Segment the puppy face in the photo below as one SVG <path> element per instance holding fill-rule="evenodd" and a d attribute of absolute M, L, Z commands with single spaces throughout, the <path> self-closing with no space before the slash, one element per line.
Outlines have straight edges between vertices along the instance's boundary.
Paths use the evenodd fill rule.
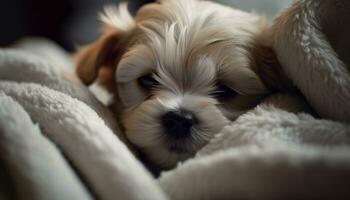
<path fill-rule="evenodd" d="M 259 76 L 259 70 L 257 66 L 263 62 L 258 58 L 261 50 L 254 51 L 259 35 L 266 27 L 265 20 L 257 16 L 209 2 L 192 0 L 166 0 L 142 7 L 134 19 L 128 13 L 124 4 L 117 9 L 108 8 L 102 18 L 106 25 L 105 34 L 100 40 L 84 49 L 78 55 L 78 74 L 85 83 L 90 83 L 101 74 L 103 82 L 115 95 L 116 112 L 119 116 L 128 141 L 143 152 L 150 161 L 163 168 L 171 168 L 178 162 L 193 156 L 199 150 L 226 125 L 248 110 L 255 106 L 270 90 Z"/>

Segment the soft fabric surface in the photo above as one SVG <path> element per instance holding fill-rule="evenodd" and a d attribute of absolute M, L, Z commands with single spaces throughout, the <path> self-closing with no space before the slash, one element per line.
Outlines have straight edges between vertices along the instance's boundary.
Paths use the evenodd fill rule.
<path fill-rule="evenodd" d="M 116 122 L 107 108 L 97 101 L 84 85 L 71 77 L 73 69 L 61 66 L 52 60 L 46 62 L 45 57 L 40 59 L 36 56 L 21 50 L 13 50 L 4 49 L 0 50 L 1 102 L 9 102 L 0 106 L 1 124 L 7 125 L 0 128 L 1 137 L 12 137 L 8 142 L 2 142 L 2 148 L 6 150 L 1 153 L 2 160 L 16 176 L 11 176 L 16 197 L 20 199 L 27 199 L 27 195 L 22 195 L 22 187 L 26 183 L 26 193 L 35 195 L 34 199 L 53 199 L 47 196 L 54 196 L 58 199 L 87 199 L 93 196 L 103 199 L 113 199 L 117 197 L 121 199 L 167 199 L 164 194 L 151 176 L 135 158 L 117 136 Z M 19 160 L 18 157 L 24 149 L 20 147 L 18 152 L 13 150 L 15 141 L 13 136 L 24 141 L 24 136 L 35 139 L 31 134 L 36 134 L 36 137 L 43 137 L 39 131 L 38 126 L 46 137 L 56 144 L 66 159 L 62 160 L 62 155 L 55 155 L 49 163 L 45 162 L 45 154 L 49 154 L 38 147 L 48 145 L 47 139 L 35 140 L 38 144 L 26 145 L 28 149 L 22 157 L 39 157 L 38 160 Z M 77 179 L 78 175 L 89 189 L 88 193 Z M 24 128 L 18 127 L 19 122 L 28 124 Z M 20 181 L 21 176 L 28 176 L 25 182 Z M 32 41 L 23 43 L 23 45 L 31 45 Z M 66 182 L 66 186 L 62 188 L 58 186 Z M 49 172 L 57 175 L 44 176 Z M 42 177 L 35 175 L 42 171 Z M 44 182 L 53 182 L 43 186 Z M 77 170 L 77 175 L 71 172 Z M 53 191 L 47 191 L 46 186 Z M 12 149 L 11 154 L 6 153 Z M 39 48 L 34 51 L 39 53 Z M 32 45 L 30 49 L 36 49 Z M 19 113 L 17 109 L 23 109 Z M 41 156 L 38 152 L 43 151 Z M 33 122 L 39 124 L 34 126 Z"/>
<path fill-rule="evenodd" d="M 350 1 L 346 0 L 297 0 L 289 8 L 284 11 L 275 19 L 274 27 L 274 45 L 280 61 L 285 72 L 307 98 L 311 105 L 324 117 L 341 121 L 350 122 L 350 59 L 350 41 L 349 37 L 350 29 Z"/>
<path fill-rule="evenodd" d="M 340 93 L 350 87 L 343 81 L 331 85 L 336 92 L 318 99 L 313 97 L 310 103 L 316 111 L 329 120 L 317 119 L 306 113 L 295 114 L 282 110 L 283 106 L 274 106 L 266 101 L 225 128 L 205 147 L 192 159 L 180 164 L 173 170 L 162 173 L 158 179 L 153 178 L 127 148 L 113 116 L 110 112 L 77 78 L 68 55 L 53 43 L 40 39 L 22 40 L 12 49 L 0 49 L 0 169 L 4 169 L 0 184 L 9 186 L 0 188 L 0 197 L 10 197 L 21 199 L 194 199 L 350 199 L 349 181 L 350 177 L 350 126 L 344 122 L 338 122 L 334 120 L 348 121 L 346 117 L 348 107 L 329 110 L 330 107 L 318 110 L 322 102 L 330 102 L 335 106 L 339 100 L 342 106 L 350 101 L 347 95 Z M 297 81 L 305 78 L 303 70 L 307 71 L 306 75 L 313 77 L 314 72 L 336 80 L 346 80 L 350 73 L 344 69 L 342 74 L 336 73 L 337 77 L 332 77 L 335 71 L 343 69 L 344 65 L 323 66 L 323 71 L 311 70 L 300 64 L 294 66 L 284 65 L 286 71 L 292 72 L 297 67 L 299 76 L 289 75 L 309 100 L 312 93 L 306 93 L 320 87 L 320 82 L 312 81 Z M 293 105 L 295 110 L 299 110 L 299 101 L 290 96 L 275 97 Z M 281 51 L 282 63 L 289 63 L 285 59 Z"/>
<path fill-rule="evenodd" d="M 28 115 L 19 104 L 10 97 L 1 92 L 0 95 L 0 114 L 1 118 L 0 123 L 1 130 L 0 141 L 0 148 L 2 153 L 2 157 L 16 187 L 16 196 L 23 199 L 92 199 L 85 187 L 80 181 L 68 165 L 66 160 L 54 145 L 41 134 L 38 125 L 34 124 Z M 21 120 L 17 120 L 19 116 Z"/>

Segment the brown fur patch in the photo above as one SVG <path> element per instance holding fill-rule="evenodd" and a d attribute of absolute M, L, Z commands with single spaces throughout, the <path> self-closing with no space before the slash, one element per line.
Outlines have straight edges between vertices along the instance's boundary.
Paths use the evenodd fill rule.
<path fill-rule="evenodd" d="M 292 93 L 296 92 L 296 89 L 292 82 L 286 75 L 282 68 L 282 67 L 273 49 L 272 44 L 272 40 L 271 42 L 268 33 L 263 33 L 257 37 L 254 41 L 250 49 L 251 53 L 251 65 L 252 69 L 259 77 L 267 88 L 272 92 L 292 92 Z"/>

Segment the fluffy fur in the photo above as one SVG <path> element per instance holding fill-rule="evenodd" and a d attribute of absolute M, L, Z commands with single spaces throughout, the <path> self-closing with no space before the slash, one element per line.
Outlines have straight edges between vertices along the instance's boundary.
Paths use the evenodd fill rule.
<path fill-rule="evenodd" d="M 264 18 L 256 15 L 206 1 L 190 0 L 163 0 L 142 7 L 133 19 L 127 11 L 124 3 L 118 8 L 107 8 L 105 14 L 100 15 L 105 25 L 103 36 L 96 42 L 81 50 L 78 54 L 78 63 L 77 74 L 87 84 L 92 83 L 96 78 L 110 90 L 115 93 L 115 111 L 130 143 L 142 151 L 146 158 L 162 168 L 171 168 L 178 162 L 193 156 L 200 149 L 226 125 L 240 115 L 253 107 L 270 92 L 275 91 L 289 90 L 292 86 L 285 78 L 272 49 L 267 24 Z M 182 140 L 171 140 L 165 135 L 159 118 L 167 112 L 180 109 L 185 109 L 194 113 L 200 123 L 193 127 L 189 138 Z M 143 89 L 138 82 L 139 78 L 150 73 L 159 82 L 158 86 L 150 91 Z M 212 94 L 217 88 L 218 83 L 222 84 L 237 92 L 236 96 L 224 99 L 218 98 Z M 181 151 L 173 151 L 173 146 Z"/>

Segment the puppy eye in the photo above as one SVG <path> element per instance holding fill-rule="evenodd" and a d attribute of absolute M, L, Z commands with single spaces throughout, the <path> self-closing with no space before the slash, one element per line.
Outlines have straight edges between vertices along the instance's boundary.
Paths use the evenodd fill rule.
<path fill-rule="evenodd" d="M 238 93 L 234 90 L 223 84 L 219 84 L 221 83 L 217 84 L 216 89 L 213 93 L 213 96 L 214 94 L 217 98 L 221 98 L 223 99 L 233 97 L 237 95 Z"/>
<path fill-rule="evenodd" d="M 138 81 L 139 85 L 145 89 L 149 90 L 150 89 L 154 88 L 155 86 L 159 85 L 159 82 L 153 78 L 152 74 L 150 74 L 139 78 Z"/>

